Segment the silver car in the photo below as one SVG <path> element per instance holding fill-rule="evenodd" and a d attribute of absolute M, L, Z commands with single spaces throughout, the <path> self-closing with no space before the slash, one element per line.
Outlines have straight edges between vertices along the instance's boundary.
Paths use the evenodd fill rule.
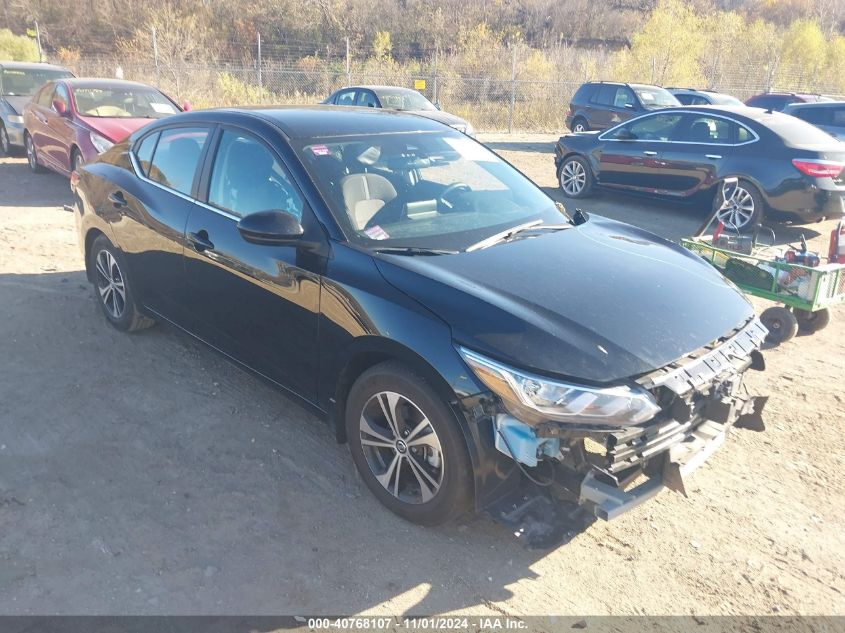
<path fill-rule="evenodd" d="M 799 118 L 816 126 L 840 140 L 845 142 L 845 101 L 831 101 L 827 102 L 807 103 L 793 103 L 786 106 L 782 112 Z"/>
<path fill-rule="evenodd" d="M 24 143 L 23 107 L 41 86 L 48 81 L 64 77 L 73 77 L 71 71 L 65 68 L 44 63 L 32 63 L 0 61 L 0 155 L 8 155 L 13 147 L 23 147 Z"/>
<path fill-rule="evenodd" d="M 344 87 L 334 92 L 322 103 L 328 105 L 339 105 L 380 108 L 397 110 L 419 115 L 448 125 L 472 137 L 476 136 L 475 131 L 470 123 L 460 117 L 440 110 L 439 105 L 433 103 L 418 91 L 407 88 L 390 86 L 366 85 Z"/>

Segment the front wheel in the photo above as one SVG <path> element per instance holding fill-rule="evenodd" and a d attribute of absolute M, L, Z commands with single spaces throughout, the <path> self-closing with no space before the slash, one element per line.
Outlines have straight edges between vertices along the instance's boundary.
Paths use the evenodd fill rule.
<path fill-rule="evenodd" d="M 472 508 L 472 469 L 465 441 L 454 414 L 423 378 L 397 362 L 389 361 L 373 367 L 360 376 L 351 388 L 346 404 L 345 422 L 350 451 L 356 467 L 370 491 L 390 510 L 404 519 L 423 525 L 437 525 L 452 519 Z"/>
<path fill-rule="evenodd" d="M 105 236 L 101 235 L 93 241 L 89 256 L 91 260 L 89 266 L 93 273 L 97 301 L 110 324 L 120 331 L 129 332 L 144 329 L 154 324 L 154 320 L 140 313 L 136 300 L 133 287 L 128 276 L 128 271 L 123 253 L 113 245 Z"/>
<path fill-rule="evenodd" d="M 40 164 L 37 157 L 37 153 L 32 138 L 29 133 L 25 133 L 25 147 L 28 164 L 32 172 L 37 173 L 41 173 L 45 170 Z"/>
<path fill-rule="evenodd" d="M 9 156 L 11 155 L 11 143 L 8 134 L 8 132 L 2 122 L 0 122 L 0 157 Z"/>
<path fill-rule="evenodd" d="M 593 175 L 590 167 L 586 160 L 578 156 L 572 156 L 565 159 L 561 165 L 558 172 L 558 177 L 560 189 L 567 197 L 574 198 L 584 198 L 591 194 L 593 187 Z"/>
<path fill-rule="evenodd" d="M 788 308 L 781 306 L 776 306 L 765 309 L 760 316 L 760 320 L 769 331 L 766 340 L 776 345 L 787 341 L 793 338 L 796 334 L 798 330 L 798 321 L 795 316 Z"/>

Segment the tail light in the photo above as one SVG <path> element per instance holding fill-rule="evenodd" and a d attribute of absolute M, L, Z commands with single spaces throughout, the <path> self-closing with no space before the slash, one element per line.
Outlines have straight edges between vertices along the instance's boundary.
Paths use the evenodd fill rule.
<path fill-rule="evenodd" d="M 822 177 L 837 178 L 840 174 L 845 166 L 841 163 L 832 161 L 818 160 L 793 159 L 792 162 L 797 169 L 806 175 L 813 177 L 822 178 Z"/>

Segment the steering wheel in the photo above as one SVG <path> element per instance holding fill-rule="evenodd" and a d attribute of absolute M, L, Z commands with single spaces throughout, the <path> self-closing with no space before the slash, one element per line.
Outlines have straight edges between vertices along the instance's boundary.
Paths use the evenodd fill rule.
<path fill-rule="evenodd" d="M 448 212 L 454 209 L 454 205 L 447 199 L 449 195 L 457 191 L 465 193 L 471 192 L 473 190 L 465 183 L 459 182 L 455 182 L 444 189 L 439 195 L 437 199 L 438 207 L 444 206 Z"/>

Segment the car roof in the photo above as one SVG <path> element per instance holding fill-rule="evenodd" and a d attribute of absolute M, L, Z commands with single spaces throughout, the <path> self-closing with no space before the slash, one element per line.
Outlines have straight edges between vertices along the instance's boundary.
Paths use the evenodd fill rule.
<path fill-rule="evenodd" d="M 152 88 L 158 90 L 158 88 L 143 83 L 124 80 L 103 78 L 62 78 L 61 80 L 73 88 L 84 87 L 95 87 L 128 88 Z"/>
<path fill-rule="evenodd" d="M 313 106 L 296 106 L 225 108 L 193 111 L 162 119 L 165 124 L 199 122 L 239 123 L 246 118 L 261 120 L 271 123 L 290 139 L 304 139 L 414 132 L 432 132 L 455 131 L 449 126 L 418 115 L 393 110 L 342 106 L 317 105 Z"/>
<path fill-rule="evenodd" d="M 365 89 L 377 91 L 378 90 L 396 90 L 412 92 L 419 92 L 415 90 L 410 88 L 398 86 L 384 85 L 373 85 L 366 84 L 360 85 L 347 86 L 334 92 L 338 92 L 342 90 L 361 89 Z"/>
<path fill-rule="evenodd" d="M 771 112 L 764 108 L 742 105 L 692 105 L 690 106 L 676 106 L 669 108 L 664 108 L 648 114 L 664 114 L 672 112 L 697 112 L 723 115 L 743 118 L 756 121 L 773 116 Z M 773 114 L 784 116 L 780 111 Z"/>
<path fill-rule="evenodd" d="M 599 84 L 626 86 L 634 88 L 661 88 L 663 87 L 654 84 L 634 83 L 626 82 L 597 80 L 599 81 L 589 81 L 584 83 L 588 84 L 601 85 Z"/>
<path fill-rule="evenodd" d="M 845 101 L 841 100 L 836 101 L 832 100 L 830 101 L 808 102 L 797 102 L 791 103 L 786 106 L 785 110 L 804 109 L 812 109 L 833 107 L 845 105 Z"/>
<path fill-rule="evenodd" d="M 50 70 L 71 72 L 68 68 L 61 66 L 39 62 L 0 61 L 0 67 L 4 68 L 20 70 Z"/>

